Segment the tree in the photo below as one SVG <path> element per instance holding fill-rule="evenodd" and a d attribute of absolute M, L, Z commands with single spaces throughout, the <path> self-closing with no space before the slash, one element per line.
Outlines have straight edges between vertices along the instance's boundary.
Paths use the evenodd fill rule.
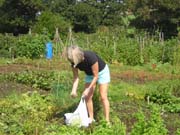
<path fill-rule="evenodd" d="M 98 8 L 100 9 L 101 13 L 101 25 L 109 26 L 113 26 L 118 25 L 118 26 L 122 25 L 122 19 L 121 19 L 124 14 L 126 10 L 124 9 L 124 5 L 122 3 L 118 3 L 118 2 L 114 0 L 111 0 L 107 1 L 101 1 L 103 2 L 99 3 L 99 7 Z"/>
<path fill-rule="evenodd" d="M 49 0 L 49 3 L 48 3 L 50 11 L 61 14 L 61 15 L 65 15 L 66 12 L 71 5 L 75 5 L 76 4 L 76 0 Z"/>
<path fill-rule="evenodd" d="M 180 1 L 178 0 L 172 0 L 174 1 L 168 0 L 127 0 L 125 1 L 128 6 L 128 9 L 137 17 L 135 21 L 132 22 L 132 24 L 136 26 L 138 28 L 145 28 L 149 30 L 150 31 L 160 29 L 160 31 L 163 31 L 167 37 L 176 36 L 177 34 L 177 28 L 180 22 Z"/>
<path fill-rule="evenodd" d="M 0 31 L 1 33 L 8 32 L 14 33 L 15 35 L 19 33 L 27 33 L 28 30 L 30 26 L 32 26 L 36 18 L 38 12 L 43 10 L 45 8 L 44 4 L 42 0 L 1 0 L 0 3 L 0 17 L 1 15 L 0 22 Z"/>
<path fill-rule="evenodd" d="M 33 27 L 33 31 L 37 33 L 43 34 L 47 34 L 48 36 L 52 38 L 55 33 L 55 29 L 58 28 L 61 35 L 62 36 L 66 36 L 68 31 L 69 26 L 70 28 L 70 23 L 69 23 L 66 21 L 65 20 L 62 16 L 56 13 L 54 13 L 50 11 L 44 11 L 38 18 L 36 23 Z"/>
<path fill-rule="evenodd" d="M 75 5 L 71 11 L 72 16 L 73 16 L 72 18 L 74 29 L 76 32 L 81 31 L 87 32 L 88 33 L 95 32 L 98 26 L 99 26 L 100 20 L 100 14 L 99 10 L 92 6 L 87 4 L 88 3 L 79 3 Z"/>

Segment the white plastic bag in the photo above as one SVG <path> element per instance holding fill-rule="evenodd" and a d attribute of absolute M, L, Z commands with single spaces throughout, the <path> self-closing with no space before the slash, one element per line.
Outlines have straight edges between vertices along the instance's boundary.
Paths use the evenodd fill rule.
<path fill-rule="evenodd" d="M 88 127 L 89 125 L 89 121 L 87 109 L 85 99 L 82 97 L 78 106 L 76 110 L 72 113 L 68 113 L 64 114 L 65 119 L 65 123 L 68 125 L 75 125 L 79 127 L 84 126 L 84 127 Z"/>

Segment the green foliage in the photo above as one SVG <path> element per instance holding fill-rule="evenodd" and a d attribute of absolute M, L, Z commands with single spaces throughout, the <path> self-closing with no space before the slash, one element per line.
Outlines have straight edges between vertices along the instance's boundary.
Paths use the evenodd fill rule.
<path fill-rule="evenodd" d="M 0 47 L 0 52 L 1 52 L 0 56 L 2 57 L 9 58 L 22 57 L 31 58 L 31 59 L 35 58 L 39 58 L 44 56 L 45 54 L 45 44 L 48 40 L 49 38 L 45 35 L 41 35 L 35 34 L 37 35 L 24 35 L 17 37 L 15 37 L 11 35 L 0 35 L 0 42 L 1 40 Z"/>
<path fill-rule="evenodd" d="M 126 37 L 126 32 L 124 31 L 110 31 L 106 32 L 100 32 L 87 37 L 82 35 L 80 36 L 82 37 L 77 37 L 77 40 L 78 42 L 85 41 L 79 45 L 86 49 L 90 49 L 96 52 L 105 60 L 110 63 L 114 62 L 112 61 L 117 61 L 125 64 L 132 65 L 136 65 L 140 63 L 139 59 L 140 59 L 139 51 L 139 47 L 136 41 L 136 40 Z M 88 37 L 88 41 L 86 44 L 87 39 Z M 103 49 L 106 48 L 108 49 Z M 84 45 L 81 45 L 82 44 Z M 107 55 L 108 54 L 110 55 Z"/>
<path fill-rule="evenodd" d="M 39 70 L 31 72 L 32 71 L 19 72 L 17 76 L 12 75 L 12 80 L 16 82 L 15 77 L 20 77 L 20 79 L 23 84 L 23 77 L 26 85 L 32 80 L 38 79 L 37 80 L 39 87 L 43 82 L 47 82 L 51 84 L 50 87 L 52 91 L 46 91 L 47 96 L 36 94 L 33 97 L 33 92 L 29 92 L 21 97 L 13 95 L 9 97 L 0 99 L 0 134 L 27 134 L 52 135 L 71 134 L 83 135 L 92 134 L 90 135 L 113 134 L 118 135 L 133 134 L 160 135 L 167 134 L 167 129 L 173 128 L 174 131 L 169 131 L 178 134 L 179 130 L 175 131 L 176 128 L 179 128 L 179 123 L 178 119 L 174 121 L 174 118 L 180 117 L 174 107 L 179 108 L 179 101 L 170 97 L 180 97 L 179 89 L 180 85 L 179 80 L 170 80 L 164 81 L 164 77 L 162 82 L 155 81 L 144 84 L 136 84 L 136 81 L 132 81 L 133 79 L 127 82 L 123 82 L 122 78 L 115 78 L 117 77 L 126 71 L 132 71 L 135 73 L 140 71 L 146 72 L 146 67 L 140 66 L 133 67 L 118 65 L 110 65 L 111 71 L 114 78 L 109 88 L 109 98 L 111 106 L 110 119 L 112 125 L 108 125 L 103 119 L 102 107 L 99 98 L 99 91 L 96 91 L 93 100 L 95 104 L 94 107 L 96 122 L 91 125 L 87 128 L 80 128 L 65 126 L 63 122 L 63 115 L 64 113 L 73 111 L 79 101 L 78 99 L 71 99 L 69 95 L 72 85 L 71 75 L 72 73 L 68 71 L 53 72 L 52 76 L 49 76 L 51 71 L 44 72 Z M 152 104 L 147 105 L 144 101 L 137 97 L 144 96 L 145 91 L 151 94 L 150 92 L 154 93 L 159 96 L 156 100 L 159 102 L 158 109 L 149 107 Z M 143 113 L 141 112 L 137 114 L 137 119 L 134 119 L 134 113 L 139 110 L 139 107 L 143 107 Z M 165 130 L 164 122 L 160 116 L 164 117 L 167 128 Z M 36 113 L 31 115 L 31 108 L 35 107 L 35 111 L 32 109 Z M 5 80 L 2 73 L 0 79 L 1 83 Z M 164 112 L 171 109 L 167 107 L 171 107 L 173 113 Z M 27 101 L 23 98 L 27 94 Z M 161 108 L 163 112 L 159 112 L 159 107 Z M 81 93 L 81 88 L 77 91 Z M 133 127 L 134 122 L 138 122 Z M 31 65 L 36 64 L 32 61 Z M 52 77 L 56 80 L 51 81 Z M 52 92 L 49 96 L 48 92 Z M 137 75 L 134 73 L 133 77 Z M 31 76 L 31 79 L 27 78 Z M 83 86 L 83 83 L 79 84 Z M 44 116 L 48 116 L 45 119 Z M 21 106 L 17 108 L 16 106 Z M 4 112 L 2 114 L 3 108 Z M 121 118 L 123 122 L 120 121 Z M 28 108 L 28 111 L 25 109 Z"/>
<path fill-rule="evenodd" d="M 71 6 L 75 4 L 75 0 L 60 0 L 62 1 L 56 0 L 49 0 L 49 5 L 48 3 L 49 8 L 53 13 L 57 13 L 67 17 L 66 14 L 71 7 Z"/>
<path fill-rule="evenodd" d="M 173 65 L 179 65 L 180 61 L 180 45 L 176 45 L 178 46 L 174 47 L 175 52 L 174 50 L 173 53 L 174 51 L 173 58 L 174 56 L 173 61 Z"/>
<path fill-rule="evenodd" d="M 169 0 L 154 0 L 153 2 L 150 0 L 141 0 L 143 1 L 133 0 L 126 1 L 118 0 L 112 0 L 108 1 L 104 0 L 100 1 L 90 0 L 86 1 L 84 0 L 80 1 L 74 0 L 36 0 L 17 0 L 19 1 L 11 0 L 0 0 L 0 16 L 1 14 L 0 23 L 0 32 L 4 33 L 7 32 L 13 33 L 16 35 L 20 33 L 27 33 L 30 28 L 34 27 L 38 28 L 38 32 L 43 31 L 42 27 L 46 26 L 51 35 L 52 31 L 56 26 L 50 27 L 54 24 L 58 25 L 57 27 L 62 29 L 62 33 L 64 33 L 63 25 L 66 26 L 69 21 L 72 23 L 75 31 L 81 31 L 90 33 L 96 31 L 99 25 L 104 26 L 116 26 L 125 27 L 129 34 L 134 34 L 135 30 L 134 28 L 140 29 L 142 28 L 154 33 L 154 29 L 155 30 L 159 29 L 165 33 L 165 37 L 170 38 L 170 37 L 178 34 L 179 13 L 180 14 L 178 5 L 180 1 L 176 0 L 172 2 Z M 44 18 L 45 15 L 46 19 L 49 25 L 44 25 L 44 20 L 38 18 Z M 66 19 L 61 18 L 62 15 Z M 60 24 L 56 24 L 57 21 Z M 51 12 L 52 14 L 47 13 Z"/>
<path fill-rule="evenodd" d="M 69 26 L 70 28 L 70 23 L 67 22 L 69 21 L 65 21 L 65 19 L 61 16 L 59 14 L 48 11 L 44 11 L 38 18 L 37 22 L 36 23 L 33 27 L 33 31 L 41 34 L 45 34 L 51 37 L 52 39 L 55 33 L 55 29 L 58 28 L 61 36 L 66 36 L 68 31 Z"/>
<path fill-rule="evenodd" d="M 98 125 L 94 128 L 92 133 L 94 134 L 92 135 L 111 135 L 109 134 L 118 135 L 124 135 L 126 134 L 125 127 L 120 121 L 115 121 L 117 122 L 113 125 L 106 124 L 108 123 L 104 121 L 100 121 L 102 122 L 98 123 Z"/>
<path fill-rule="evenodd" d="M 170 62 L 172 65 L 174 61 L 176 61 L 177 58 L 175 57 L 174 59 L 174 52 L 178 50 L 175 50 L 178 45 L 178 41 L 175 37 L 174 39 L 168 40 L 165 42 L 164 50 L 163 54 L 164 53 L 162 58 L 162 62 L 164 63 L 166 62 Z"/>
<path fill-rule="evenodd" d="M 72 101 L 70 98 L 69 100 L 71 90 L 72 88 L 72 84 L 71 79 L 70 79 L 66 76 L 70 76 L 70 74 L 66 72 L 60 72 L 62 73 L 58 72 L 60 73 L 56 73 L 55 77 L 56 76 L 54 83 L 52 85 L 52 94 L 55 101 L 57 105 L 62 105 L 66 106 L 68 104 L 73 103 L 73 98 Z"/>
<path fill-rule="evenodd" d="M 7 78 L 5 79 L 12 81 L 16 81 L 16 82 L 32 86 L 34 88 L 38 88 L 46 90 L 50 90 L 51 88 L 51 86 L 54 81 L 56 77 L 55 78 L 55 73 L 53 72 L 48 72 L 48 73 L 44 71 L 25 71 L 21 73 L 11 73 L 5 77 Z"/>
<path fill-rule="evenodd" d="M 154 42 L 152 43 L 156 43 L 155 44 L 147 46 L 147 48 L 145 49 L 143 53 L 144 61 L 146 62 L 150 62 L 152 60 L 158 61 L 156 62 L 162 61 L 162 57 L 161 59 L 162 53 L 162 45 L 161 47 L 158 43 Z"/>
<path fill-rule="evenodd" d="M 124 40 L 123 38 L 120 42 L 119 40 L 119 46 L 117 46 L 117 53 L 119 53 L 120 54 L 118 58 L 119 63 L 120 62 L 123 62 L 125 64 L 132 65 L 136 65 L 140 63 L 139 59 L 140 59 L 138 47 L 138 44 L 133 41 L 134 40 L 124 38 Z"/>
<path fill-rule="evenodd" d="M 105 29 L 96 33 L 87 35 L 82 33 L 77 34 L 73 35 L 73 43 L 77 44 L 84 49 L 88 49 L 92 50 L 96 52 L 106 61 L 110 63 L 117 62 L 129 65 L 141 65 L 149 63 L 152 64 L 156 64 L 156 68 L 151 70 L 165 70 L 168 65 L 173 64 L 177 65 L 179 57 L 178 52 L 177 46 L 178 48 L 178 41 L 176 38 L 162 42 L 155 37 L 158 35 L 154 35 L 154 38 L 141 36 L 141 34 L 136 34 L 136 36 L 139 39 L 129 37 L 129 34 L 126 29 L 114 30 Z M 12 58 L 17 57 L 24 57 L 33 59 L 43 57 L 45 53 L 45 43 L 50 40 L 48 37 L 50 36 L 48 31 L 45 27 L 44 31 L 42 31 L 43 35 L 26 35 L 15 38 L 16 37 L 6 35 L 6 36 L 0 35 L 1 44 L 0 42 L 1 54 L 2 57 L 8 57 Z M 63 49 L 61 45 L 61 53 Z M 135 33 L 131 35 L 135 36 Z M 109 49 L 103 49 L 107 47 Z M 152 63 L 153 60 L 156 63 Z M 56 47 L 60 44 L 55 45 Z M 43 26 L 42 24 L 38 26 Z M 142 34 L 143 35 L 146 33 Z"/>
<path fill-rule="evenodd" d="M 105 1 L 102 3 L 96 4 L 98 5 L 98 9 L 100 9 L 101 15 L 100 13 L 101 19 L 101 25 L 104 26 L 122 26 L 122 25 L 126 27 L 127 25 L 128 24 L 123 22 L 125 21 L 123 19 L 125 18 L 121 17 L 125 15 L 124 13 L 125 13 L 124 5 L 122 4 L 120 4 L 115 1 Z"/>
<path fill-rule="evenodd" d="M 85 135 L 90 134 L 95 135 L 106 134 L 125 135 L 125 125 L 117 118 L 113 114 L 112 120 L 113 124 L 111 125 L 108 124 L 104 121 L 96 122 L 91 125 L 87 128 L 83 128 L 71 127 L 63 125 L 54 120 L 50 121 L 52 117 L 56 110 L 54 103 L 54 99 L 52 94 L 48 95 L 41 95 L 35 91 L 33 92 L 28 92 L 21 95 L 12 94 L 9 96 L 5 98 L 1 98 L 0 101 L 0 126 L 1 124 L 0 130 L 0 134 L 37 134 L 37 133 L 41 135 L 55 134 L 68 135 L 66 134 L 80 135 L 78 134 Z M 62 109 L 64 105 L 60 104 Z M 68 100 L 70 99 L 65 99 Z"/>
<path fill-rule="evenodd" d="M 5 0 L 0 0 L 0 6 L 2 6 L 2 4 L 3 4 Z"/>
<path fill-rule="evenodd" d="M 145 117 L 143 113 L 144 112 L 140 112 L 136 114 L 137 121 L 133 128 L 132 132 L 131 130 L 131 135 L 142 135 L 144 131 L 145 125 L 146 122 Z"/>
<path fill-rule="evenodd" d="M 51 134 L 60 135 L 71 135 L 69 134 L 78 135 L 90 135 L 88 134 L 95 135 L 111 135 L 109 134 L 118 135 L 125 135 L 125 125 L 123 124 L 118 120 L 117 119 L 116 123 L 115 123 L 112 125 L 107 124 L 105 121 L 101 121 L 98 123 L 96 123 L 96 122 L 91 125 L 87 128 L 79 128 L 71 126 L 67 126 L 61 125 L 60 126 L 56 124 L 51 124 L 44 130 L 43 134 L 47 135 Z"/>
<path fill-rule="evenodd" d="M 99 10 L 98 10 L 92 6 L 89 5 L 85 3 L 80 3 L 74 6 L 72 11 L 73 21 L 74 30 L 77 32 L 79 31 L 83 31 L 89 33 L 95 32 L 98 26 L 100 21 L 99 14 Z"/>
<path fill-rule="evenodd" d="M 5 1 L 1 4 L 0 11 L 0 17 L 1 15 L 0 22 L 0 32 L 10 32 L 15 34 L 16 35 L 19 33 L 27 33 L 29 28 L 30 27 L 32 26 L 36 18 L 36 13 L 41 10 L 44 9 L 43 1 L 41 0 L 35 0 L 37 1 L 31 0 L 17 0 L 19 1 L 13 0 L 3 0 Z"/>
<path fill-rule="evenodd" d="M 145 99 L 146 97 L 146 101 L 149 97 L 149 101 L 160 105 L 167 111 L 172 112 L 180 112 L 180 103 L 179 105 L 180 100 L 179 95 L 177 91 L 178 91 L 180 86 L 180 84 L 179 80 L 174 80 L 169 82 L 165 82 L 161 83 L 157 86 L 157 88 L 154 92 L 146 94 Z M 177 94 L 175 93 L 177 92 Z"/>
<path fill-rule="evenodd" d="M 140 111 L 137 115 L 137 121 L 135 125 L 134 126 L 133 130 L 131 131 L 131 135 L 153 135 L 151 134 L 156 135 L 167 135 L 167 130 L 164 124 L 164 122 L 161 116 L 160 109 L 156 106 L 151 106 L 151 114 L 149 119 L 146 119 L 143 113 L 141 112 Z"/>
<path fill-rule="evenodd" d="M 180 129 L 177 129 L 176 134 L 176 135 L 180 135 Z"/>
<path fill-rule="evenodd" d="M 142 28 L 146 28 L 150 31 L 154 31 L 154 27 L 156 27 L 156 29 L 161 29 L 161 31 L 165 32 L 165 36 L 170 37 L 170 36 L 174 36 L 175 32 L 177 35 L 177 24 L 179 21 L 179 14 L 180 14 L 178 6 L 179 2 L 180 1 L 176 0 L 172 2 L 169 0 L 156 0 L 152 2 L 151 0 L 144 0 L 140 1 L 136 0 L 129 0 L 128 2 L 127 0 L 127 5 L 135 15 L 136 17 L 135 21 L 130 22 L 137 27 Z"/>
<path fill-rule="evenodd" d="M 7 34 L 8 35 L 3 36 L 5 35 L 0 34 L 0 57 L 9 58 L 13 58 L 15 54 L 15 49 L 17 44 L 17 40 L 16 38 L 12 36 Z"/>
<path fill-rule="evenodd" d="M 19 73 L 10 73 L 6 75 L 4 75 L 4 79 L 10 81 L 15 81 L 19 83 L 28 85 L 33 87 L 34 88 L 39 88 L 45 90 L 52 90 L 52 92 L 56 95 L 54 95 L 57 100 L 63 100 L 64 96 L 68 97 L 67 96 L 67 92 L 68 94 L 71 88 L 71 80 L 66 76 L 70 76 L 69 72 L 63 72 L 47 71 L 33 71 L 27 70 Z"/>
<path fill-rule="evenodd" d="M 64 125 L 59 126 L 58 124 L 50 124 L 46 129 L 41 135 L 50 135 L 48 134 L 55 135 L 86 135 L 85 131 L 81 129 L 79 129 L 76 127 L 68 127 Z"/>
<path fill-rule="evenodd" d="M 17 44 L 15 51 L 16 49 L 16 56 L 29 58 L 33 59 L 34 58 L 39 58 L 44 56 L 45 52 L 45 44 L 47 39 L 48 38 L 42 35 L 34 35 L 36 36 L 28 35 L 24 35 L 26 36 L 21 36 L 19 40 L 18 41 L 18 46 Z"/>
<path fill-rule="evenodd" d="M 6 98 L 1 98 L 0 107 L 0 126 L 0 134 L 19 134 L 17 135 L 24 134 L 33 134 L 37 131 L 39 132 L 43 130 L 46 124 L 46 122 L 45 122 L 50 116 L 53 112 L 53 108 L 52 103 L 49 97 L 41 95 L 36 92 L 32 92 L 34 93 L 26 93 L 21 96 L 16 95 L 12 95 Z"/>
<path fill-rule="evenodd" d="M 150 63 L 153 61 L 160 64 L 165 64 L 158 69 L 157 67 L 156 70 L 161 70 L 161 68 L 168 66 L 168 62 L 171 65 L 176 57 L 174 57 L 174 49 L 178 44 L 178 40 L 176 39 L 168 40 L 163 42 L 163 43 L 157 38 L 158 34 L 151 37 L 146 35 L 148 35 L 149 34 L 144 32 L 140 33 L 136 33 L 132 34 L 134 38 L 130 37 L 130 35 L 127 31 L 126 29 L 119 28 L 111 30 L 107 28 L 106 29 L 104 28 L 105 29 L 101 29 L 96 33 L 87 35 L 82 33 L 76 34 L 74 35 L 75 41 L 75 43 L 82 47 L 84 49 L 89 49 L 94 51 L 98 54 L 106 61 L 110 63 L 112 63 L 115 61 L 128 65 L 141 65 L 145 64 Z"/>
<path fill-rule="evenodd" d="M 155 61 L 157 60 L 151 59 L 153 60 L 149 60 L 151 61 L 146 65 L 149 71 L 161 72 L 168 73 L 177 74 L 174 72 L 177 72 L 173 70 L 175 70 L 172 65 L 168 63 L 164 63 L 164 65 L 161 61 L 159 62 Z"/>

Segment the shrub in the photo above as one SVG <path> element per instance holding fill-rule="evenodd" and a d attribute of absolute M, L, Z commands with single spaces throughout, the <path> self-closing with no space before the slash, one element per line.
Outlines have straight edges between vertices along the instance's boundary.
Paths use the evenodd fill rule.
<path fill-rule="evenodd" d="M 17 40 L 14 36 L 8 35 L 4 35 L 0 34 L 0 57 L 8 58 L 12 58 L 15 57 L 15 48 L 17 44 Z"/>
<path fill-rule="evenodd" d="M 29 58 L 33 59 L 34 58 L 39 58 L 45 55 L 45 45 L 47 38 L 45 36 L 41 35 L 24 35 L 19 38 L 18 45 L 16 47 L 16 56 Z"/>
<path fill-rule="evenodd" d="M 145 97 L 147 101 L 147 98 L 149 98 L 149 101 L 153 103 L 161 105 L 166 111 L 173 112 L 180 112 L 180 98 L 178 97 L 179 95 L 178 91 L 179 91 L 180 84 L 179 80 L 175 80 L 166 82 L 164 81 L 158 85 L 156 90 L 151 93 L 147 93 Z"/>
<path fill-rule="evenodd" d="M 73 9 L 72 10 L 73 22 L 74 30 L 77 32 L 82 31 L 80 32 L 85 32 L 90 33 L 95 32 L 100 22 L 99 10 L 98 10 L 93 6 L 91 6 L 85 3 L 82 3 L 75 5 Z"/>
<path fill-rule="evenodd" d="M 46 124 L 46 120 L 51 116 L 53 112 L 53 108 L 52 103 L 49 97 L 41 95 L 36 92 L 32 92 L 34 93 L 27 93 L 23 94 L 20 96 L 16 95 L 12 95 L 6 98 L 2 98 L 0 104 L 0 115 L 0 134 L 16 134 L 20 135 L 29 134 L 35 134 L 36 130 L 38 132 L 44 130 Z"/>
<path fill-rule="evenodd" d="M 70 23 L 69 23 L 61 16 L 59 14 L 53 13 L 49 11 L 44 11 L 46 12 L 42 12 L 42 13 L 38 18 L 37 22 L 34 26 L 33 29 L 34 32 L 41 34 L 45 34 L 50 37 L 53 38 L 53 37 L 55 33 L 55 28 L 58 28 L 61 36 L 65 37 L 67 34 L 69 26 L 70 28 Z"/>
<path fill-rule="evenodd" d="M 145 119 L 145 117 L 143 113 L 141 112 L 140 111 L 137 115 L 137 121 L 135 125 L 134 126 L 134 127 L 131 132 L 131 135 L 167 135 L 167 130 L 165 126 L 164 122 L 161 116 L 160 110 L 158 106 L 151 106 L 151 114 L 149 119 Z"/>

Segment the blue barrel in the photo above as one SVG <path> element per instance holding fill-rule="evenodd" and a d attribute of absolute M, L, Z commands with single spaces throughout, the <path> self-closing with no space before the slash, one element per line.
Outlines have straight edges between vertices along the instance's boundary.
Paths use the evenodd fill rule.
<path fill-rule="evenodd" d="M 53 43 L 49 42 L 47 43 L 46 44 L 46 58 L 48 59 L 52 59 L 53 55 L 53 49 L 52 44 Z"/>

